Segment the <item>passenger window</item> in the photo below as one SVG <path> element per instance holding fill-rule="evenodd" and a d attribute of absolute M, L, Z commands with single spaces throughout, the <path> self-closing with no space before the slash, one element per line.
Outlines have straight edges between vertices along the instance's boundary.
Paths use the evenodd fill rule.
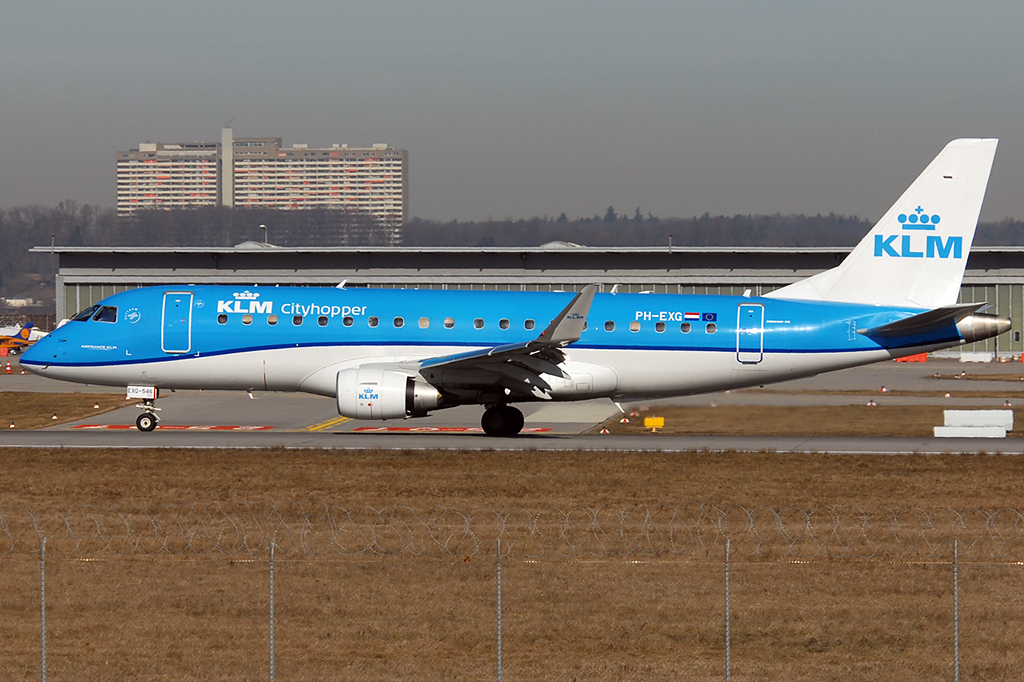
<path fill-rule="evenodd" d="M 604 325 L 605 331 L 609 332 L 614 331 L 615 327 L 615 325 L 614 321 L 606 321 Z"/>
<path fill-rule="evenodd" d="M 524 328 L 528 330 L 530 330 L 534 329 L 535 325 L 535 321 L 532 319 L 527 319 L 524 323 Z"/>
<path fill-rule="evenodd" d="M 346 327 L 350 327 L 352 326 L 354 322 L 354 318 L 350 316 L 346 316 L 344 317 L 343 318 L 343 325 Z"/>
<path fill-rule="evenodd" d="M 629 327 L 631 332 L 638 332 L 640 329 L 640 322 L 638 321 L 631 321 Z"/>
<path fill-rule="evenodd" d="M 419 320 L 419 327 L 423 329 L 427 329 L 429 326 L 429 318 L 425 317 L 421 317 Z"/>
<path fill-rule="evenodd" d="M 396 328 L 400 328 L 404 326 L 404 318 L 400 317 L 395 317 L 393 321 L 394 327 Z"/>
<path fill-rule="evenodd" d="M 112 323 L 115 323 L 117 318 L 117 307 L 111 306 L 102 306 L 99 310 L 93 317 L 93 321 Z"/>
<path fill-rule="evenodd" d="M 480 329 L 484 328 L 484 320 L 481 318 L 476 318 L 473 324 L 475 329 Z"/>
<path fill-rule="evenodd" d="M 267 319 L 268 325 L 273 326 L 277 324 L 278 323 L 278 319 L 277 315 L 271 314 L 270 314 Z"/>
<path fill-rule="evenodd" d="M 222 325 L 227 323 L 228 317 L 227 315 L 222 313 L 218 315 L 217 320 L 218 324 Z"/>
<path fill-rule="evenodd" d="M 706 333 L 711 334 L 713 334 L 717 332 L 717 325 L 714 323 L 708 323 L 706 326 Z"/>
<path fill-rule="evenodd" d="M 656 332 L 661 333 L 665 332 L 666 326 L 664 322 L 657 322 L 655 326 Z"/>
<path fill-rule="evenodd" d="M 244 314 L 242 318 L 242 323 L 245 325 L 249 325 L 251 324 L 253 320 L 253 316 L 250 314 Z"/>
<path fill-rule="evenodd" d="M 293 318 L 293 325 L 296 326 L 301 326 L 303 322 L 303 317 L 300 315 L 295 315 Z"/>
<path fill-rule="evenodd" d="M 372 316 L 368 318 L 368 326 L 372 328 L 373 328 L 377 327 L 379 323 L 379 319 L 375 316 Z"/>
<path fill-rule="evenodd" d="M 680 326 L 680 331 L 685 334 L 686 334 L 690 333 L 691 329 L 691 323 L 687 322 L 683 322 Z"/>
<path fill-rule="evenodd" d="M 453 318 L 449 317 L 447 317 L 444 321 L 444 327 L 447 329 L 451 329 L 453 328 L 455 323 Z"/>
<path fill-rule="evenodd" d="M 505 330 L 509 328 L 510 324 L 509 320 L 504 318 L 499 321 L 499 328 L 503 330 Z"/>
<path fill-rule="evenodd" d="M 318 325 L 322 327 L 327 326 L 328 322 L 328 317 L 326 316 L 319 316 L 318 319 Z"/>

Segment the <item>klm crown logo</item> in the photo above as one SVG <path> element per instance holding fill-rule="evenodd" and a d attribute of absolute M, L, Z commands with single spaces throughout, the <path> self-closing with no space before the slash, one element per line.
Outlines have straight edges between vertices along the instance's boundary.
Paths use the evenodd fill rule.
<path fill-rule="evenodd" d="M 899 214 L 897 218 L 901 226 L 902 233 L 894 234 L 876 234 L 874 241 L 874 256 L 878 258 L 887 257 L 900 258 L 959 259 L 963 257 L 963 236 L 951 236 L 944 240 L 941 235 L 933 234 L 924 235 L 915 233 L 936 231 L 941 220 L 939 214 L 930 214 L 919 206 L 909 212 Z"/>
<path fill-rule="evenodd" d="M 255 300 L 259 298 L 260 294 L 258 293 L 252 293 L 247 290 L 240 293 L 234 293 L 233 295 L 235 299 L 240 300 Z"/>
<path fill-rule="evenodd" d="M 929 216 L 919 205 L 914 211 L 909 214 L 900 214 L 897 219 L 901 224 L 903 230 L 927 230 L 931 231 L 935 230 L 941 219 L 937 214 Z"/>

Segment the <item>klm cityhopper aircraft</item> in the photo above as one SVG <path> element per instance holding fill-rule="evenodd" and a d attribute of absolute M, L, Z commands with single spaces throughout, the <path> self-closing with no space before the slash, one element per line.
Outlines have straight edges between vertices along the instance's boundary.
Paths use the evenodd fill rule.
<path fill-rule="evenodd" d="M 760 297 L 602 294 L 591 284 L 577 294 L 211 286 L 142 288 L 117 294 L 83 311 L 24 353 L 22 366 L 43 376 L 83 383 L 127 386 L 129 395 L 144 398 L 137 428 L 146 432 L 156 428 L 159 389 L 226 389 L 306 392 L 335 398 L 339 414 L 355 419 L 384 420 L 424 416 L 431 411 L 466 404 L 485 405 L 481 426 L 491 436 L 519 434 L 525 420 L 513 403 L 609 398 L 615 401 L 685 395 L 776 382 L 973 342 L 1008 331 L 1011 320 L 979 312 L 985 304 L 956 304 L 997 145 L 993 138 L 951 141 L 839 266 Z"/>

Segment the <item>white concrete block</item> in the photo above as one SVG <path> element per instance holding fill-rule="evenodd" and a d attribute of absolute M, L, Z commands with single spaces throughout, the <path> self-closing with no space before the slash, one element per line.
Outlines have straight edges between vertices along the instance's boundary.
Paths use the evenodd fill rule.
<path fill-rule="evenodd" d="M 948 427 L 975 426 L 995 426 L 1003 428 L 1008 431 L 1013 431 L 1014 416 L 1012 410 L 944 410 L 944 425 Z"/>
<path fill-rule="evenodd" d="M 957 427 L 945 426 L 936 426 L 934 429 L 934 437 L 939 438 L 1006 438 L 1006 431 L 1003 427 L 989 426 L 961 426 Z"/>
<path fill-rule="evenodd" d="M 992 362 L 995 357 L 995 352 L 962 352 L 960 355 L 960 362 L 964 363 L 971 362 L 976 362 L 987 363 Z"/>

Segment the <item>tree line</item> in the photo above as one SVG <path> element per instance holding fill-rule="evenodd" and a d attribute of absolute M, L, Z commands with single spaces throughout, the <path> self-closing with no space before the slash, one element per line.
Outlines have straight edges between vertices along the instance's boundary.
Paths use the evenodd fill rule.
<path fill-rule="evenodd" d="M 268 241 L 281 246 L 383 246 L 397 242 L 408 246 L 528 247 L 561 240 L 587 246 L 668 246 L 710 246 L 835 247 L 855 245 L 871 227 L 871 222 L 852 215 L 775 215 L 696 216 L 689 218 L 661 218 L 637 209 L 621 214 L 612 207 L 590 217 L 570 219 L 564 213 L 556 217 L 475 221 L 436 221 L 413 218 L 396 232 L 364 215 L 321 209 L 294 211 L 215 207 L 143 212 L 129 218 L 117 217 L 115 210 L 65 201 L 54 207 L 29 206 L 0 210 L 0 296 L 32 296 L 31 292 L 52 286 L 56 260 L 47 254 L 28 254 L 30 248 L 54 243 L 59 246 L 232 246 L 245 241 Z M 975 244 L 1015 246 L 1024 244 L 1024 220 L 979 224 Z"/>

